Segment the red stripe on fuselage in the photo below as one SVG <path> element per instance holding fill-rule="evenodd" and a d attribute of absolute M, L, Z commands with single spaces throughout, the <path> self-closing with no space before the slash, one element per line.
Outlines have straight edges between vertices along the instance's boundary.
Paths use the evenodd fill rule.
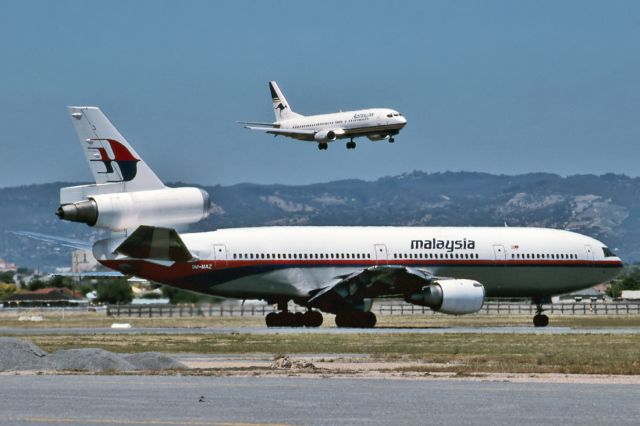
<path fill-rule="evenodd" d="M 346 259 L 342 260 L 318 259 L 307 259 L 297 260 L 291 259 L 275 260 L 271 259 L 247 260 L 234 260 L 220 261 L 206 260 L 194 262 L 177 262 L 168 267 L 140 259 L 127 259 L 123 260 L 102 260 L 101 263 L 112 269 L 120 271 L 128 275 L 135 275 L 163 282 L 218 271 L 241 268 L 264 267 L 272 266 L 281 268 L 286 267 L 359 267 L 364 268 L 378 265 L 380 266 L 393 265 L 417 267 L 433 267 L 452 266 L 479 267 L 486 266 L 507 267 L 511 266 L 526 267 L 593 267 L 622 268 L 623 264 L 620 260 L 496 260 L 470 259 L 414 259 L 379 261 L 368 259 Z"/>

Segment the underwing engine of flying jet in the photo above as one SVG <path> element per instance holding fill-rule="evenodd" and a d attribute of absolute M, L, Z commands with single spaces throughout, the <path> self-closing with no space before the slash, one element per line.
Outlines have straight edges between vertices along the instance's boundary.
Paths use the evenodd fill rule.
<path fill-rule="evenodd" d="M 314 139 L 317 141 L 324 142 L 331 141 L 335 141 L 338 136 L 344 134 L 344 130 L 320 130 L 314 134 Z"/>

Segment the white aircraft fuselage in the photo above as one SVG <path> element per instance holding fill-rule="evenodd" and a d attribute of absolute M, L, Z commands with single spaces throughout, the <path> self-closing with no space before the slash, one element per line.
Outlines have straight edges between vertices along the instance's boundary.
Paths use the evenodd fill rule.
<path fill-rule="evenodd" d="M 611 253 L 601 241 L 573 232 L 543 228 L 476 227 L 268 227 L 225 229 L 209 232 L 180 234 L 188 249 L 200 260 L 169 265 L 152 261 L 114 258 L 106 242 L 98 242 L 94 248 L 95 257 L 107 267 L 169 285 L 208 294 L 236 298 L 258 298 L 273 300 L 284 297 L 304 300 L 317 289 L 327 286 L 345 276 L 370 267 L 391 265 L 404 266 L 427 271 L 432 275 L 475 280 L 485 286 L 487 297 L 528 297 L 541 298 L 585 288 L 610 280 L 619 273 L 623 265 L 621 259 Z"/>
<path fill-rule="evenodd" d="M 373 140 L 382 140 L 388 136 L 395 135 L 405 126 L 407 121 L 401 114 L 394 110 L 385 108 L 374 108 L 352 111 L 306 116 L 284 120 L 274 123 L 279 129 L 305 130 L 307 129 L 316 131 L 316 134 L 323 131 L 335 133 L 335 138 L 323 138 L 331 140 L 366 136 Z M 304 134 L 296 135 L 292 134 L 287 136 L 302 140 L 318 142 L 318 138 L 310 134 Z"/>

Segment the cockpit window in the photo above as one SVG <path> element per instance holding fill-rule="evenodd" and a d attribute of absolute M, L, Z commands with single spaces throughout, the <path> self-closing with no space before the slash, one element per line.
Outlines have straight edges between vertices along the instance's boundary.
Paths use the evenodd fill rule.
<path fill-rule="evenodd" d="M 387 113 L 387 117 L 391 118 L 392 116 L 393 118 L 393 114 L 389 113 L 388 115 Z"/>
<path fill-rule="evenodd" d="M 602 247 L 603 252 L 605 257 L 615 257 L 616 255 L 607 247 Z"/>

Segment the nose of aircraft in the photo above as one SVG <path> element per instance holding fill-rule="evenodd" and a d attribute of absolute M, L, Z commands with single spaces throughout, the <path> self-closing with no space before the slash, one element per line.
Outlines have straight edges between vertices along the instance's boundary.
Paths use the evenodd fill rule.
<path fill-rule="evenodd" d="M 404 126 L 407 122 L 406 118 L 402 116 L 398 116 L 397 118 L 398 122 Z"/>

